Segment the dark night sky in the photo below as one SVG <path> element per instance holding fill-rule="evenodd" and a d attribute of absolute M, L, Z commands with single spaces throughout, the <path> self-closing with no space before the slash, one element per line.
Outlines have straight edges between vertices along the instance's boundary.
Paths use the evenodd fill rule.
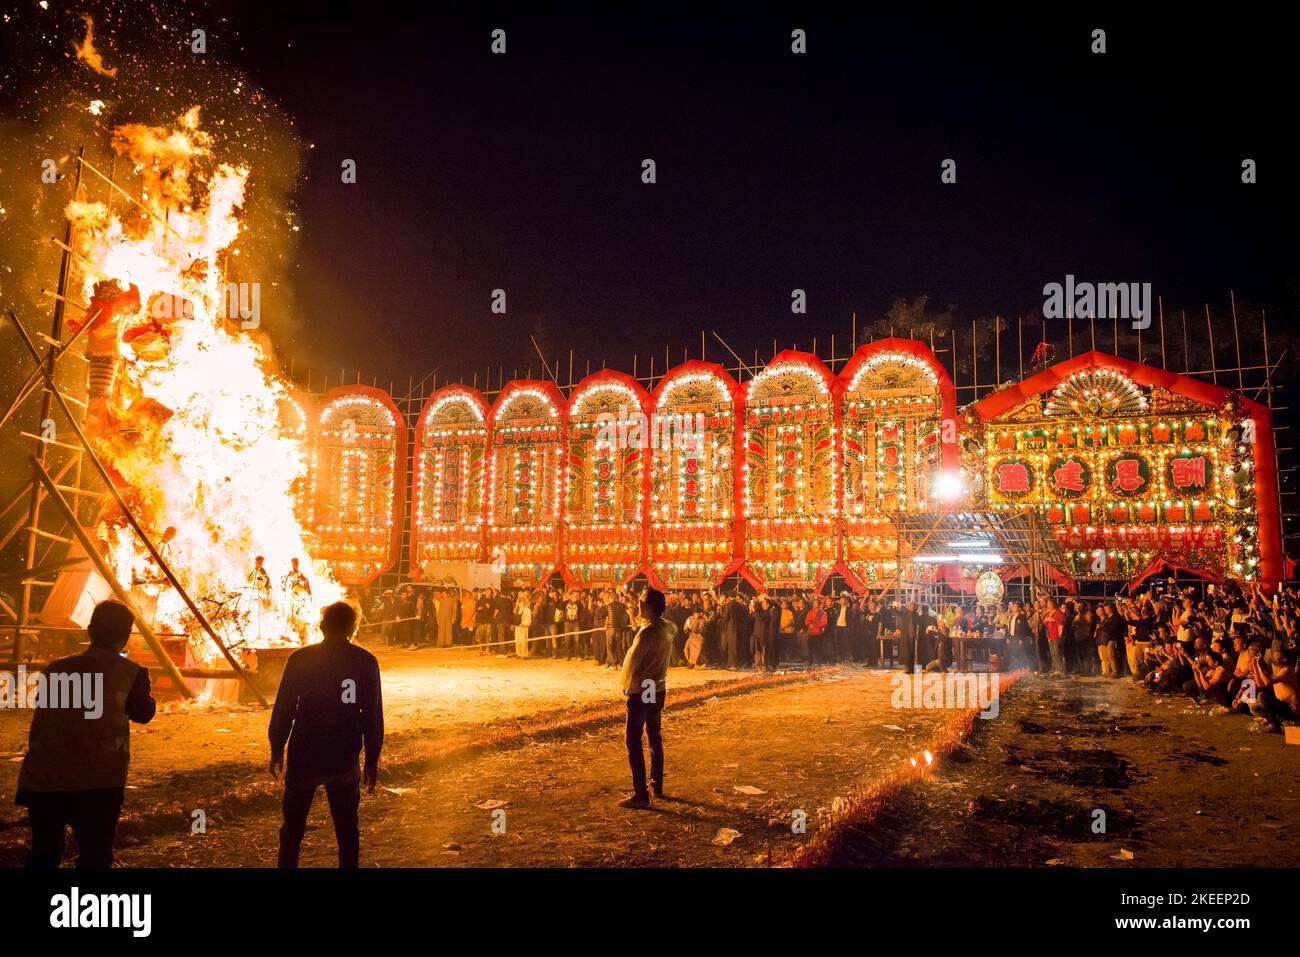
<path fill-rule="evenodd" d="M 927 294 L 933 306 L 955 305 L 961 323 L 994 315 L 1039 315 L 1045 281 L 1150 281 L 1170 306 L 1226 308 L 1228 290 L 1279 315 L 1294 314 L 1297 262 L 1291 232 L 1295 170 L 1280 135 L 1290 123 L 1282 29 L 1181 16 L 1182 24 L 1137 24 L 1109 15 L 1057 19 L 1004 15 L 842 20 L 802 15 L 662 15 L 657 19 L 442 12 L 363 4 L 335 14 L 325 8 L 235 2 L 216 5 L 238 29 L 240 49 L 224 49 L 221 29 L 212 31 L 211 53 L 248 72 L 293 119 L 310 150 L 296 202 L 302 227 L 295 271 L 299 337 L 285 350 L 323 370 L 359 369 L 383 383 L 439 369 L 440 379 L 538 365 L 527 335 L 541 330 L 551 354 L 631 369 L 632 355 L 698 353 L 701 329 L 717 331 L 745 353 L 847 336 L 852 309 L 862 323 L 879 318 L 895 299 Z M 807 290 L 809 316 L 790 315 L 790 290 Z M 1260 184 L 1240 184 L 1241 159 L 1258 160 Z M 508 55 L 489 54 L 492 28 L 508 30 Z M 1108 28 L 1108 54 L 1088 52 L 1094 26 Z M 790 53 L 790 29 L 808 30 L 809 54 Z M 491 290 L 507 290 L 508 316 L 489 313 Z M 940 162 L 957 159 L 958 184 L 940 183 Z M 339 163 L 357 160 L 358 184 L 340 183 Z M 658 162 L 657 184 L 639 181 L 646 156 Z"/>

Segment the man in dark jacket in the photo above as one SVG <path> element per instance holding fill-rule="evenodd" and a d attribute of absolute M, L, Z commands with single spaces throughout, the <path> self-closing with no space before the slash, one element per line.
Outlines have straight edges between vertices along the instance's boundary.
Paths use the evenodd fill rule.
<path fill-rule="evenodd" d="M 33 835 L 28 868 L 58 868 L 64 851 L 66 826 L 71 825 L 78 845 L 77 868 L 105 868 L 112 867 L 115 833 L 123 802 L 130 757 L 130 721 L 147 724 L 156 713 L 147 670 L 121 656 L 134 622 L 129 608 L 115 601 L 105 601 L 95 607 L 87 630 L 92 647 L 81 654 L 53 662 L 41 675 L 42 693 L 35 705 L 27 752 L 19 773 L 16 803 L 27 807 Z"/>
<path fill-rule="evenodd" d="M 608 667 L 607 652 L 607 636 L 606 623 L 610 610 L 611 596 L 609 592 L 603 592 L 599 598 L 599 602 L 592 613 L 590 626 L 593 630 L 591 637 L 592 658 L 599 665 L 604 665 Z"/>
<path fill-rule="evenodd" d="M 769 645 L 769 632 L 771 628 L 771 620 L 769 604 L 766 594 L 755 599 L 752 608 L 752 615 L 753 627 L 750 641 L 753 664 L 756 669 L 772 670 L 767 665 L 766 656 Z"/>
<path fill-rule="evenodd" d="M 511 634 L 514 616 L 514 603 L 508 595 L 499 590 L 495 590 L 492 600 L 493 612 L 494 638 L 497 646 L 490 650 L 497 652 L 504 652 L 509 642 L 513 640 Z"/>
<path fill-rule="evenodd" d="M 607 611 L 606 626 L 609 662 L 612 667 L 621 667 L 630 643 L 631 631 L 631 617 L 627 606 L 616 594 Z"/>
<path fill-rule="evenodd" d="M 323 610 L 320 625 L 323 641 L 297 650 L 287 661 L 268 728 L 271 750 L 270 771 L 276 779 L 285 768 L 285 746 L 288 742 L 288 761 L 283 802 L 284 821 L 280 833 L 279 867 L 296 867 L 310 809 L 317 787 L 325 787 L 338 843 L 340 868 L 359 866 L 358 811 L 362 781 L 373 795 L 384 731 L 379 665 L 374 655 L 350 642 L 358 618 L 355 607 L 338 601 Z M 364 769 L 358 767 L 363 744 L 365 753 Z"/>

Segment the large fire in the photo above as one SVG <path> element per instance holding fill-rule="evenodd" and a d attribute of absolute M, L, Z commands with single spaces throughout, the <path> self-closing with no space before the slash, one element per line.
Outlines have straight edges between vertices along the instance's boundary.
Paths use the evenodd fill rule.
<path fill-rule="evenodd" d="M 82 292 L 90 307 L 82 343 L 91 371 L 85 426 L 105 463 L 115 472 L 135 516 L 161 547 L 173 571 L 228 643 L 250 647 L 301 643 L 323 604 L 341 598 L 342 590 L 324 567 L 312 567 L 303 526 L 295 512 L 295 487 L 307 465 L 300 422 L 293 421 L 290 392 L 259 333 L 257 311 L 238 308 L 259 300 L 227 284 L 224 263 L 236 255 L 249 169 L 212 161 L 212 138 L 201 129 L 196 106 L 167 128 L 132 123 L 115 129 L 113 148 L 132 165 L 144 210 L 126 201 L 75 201 L 68 206 L 76 250 L 86 264 Z M 201 658 L 213 661 L 220 655 L 122 520 L 109 509 L 101 518 L 99 531 L 119 580 L 156 602 L 155 627 L 189 635 Z M 291 570 L 295 559 L 309 584 L 310 595 Z"/>

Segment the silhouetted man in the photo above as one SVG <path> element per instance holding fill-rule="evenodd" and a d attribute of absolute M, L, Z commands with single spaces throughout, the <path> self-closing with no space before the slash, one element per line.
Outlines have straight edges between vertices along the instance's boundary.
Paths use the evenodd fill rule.
<path fill-rule="evenodd" d="M 651 783 L 658 798 L 664 795 L 664 756 L 661 732 L 661 718 L 666 687 L 666 677 L 675 629 L 672 622 L 662 617 L 666 605 L 664 593 L 648 586 L 641 595 L 640 614 L 645 623 L 634 638 L 623 663 L 621 682 L 627 705 L 626 739 L 634 791 L 632 796 L 620 803 L 623 807 L 644 808 L 650 805 L 641 733 L 644 727 L 651 755 Z"/>
<path fill-rule="evenodd" d="M 43 691 L 35 706 L 27 753 L 19 774 L 16 803 L 28 807 L 33 839 L 27 866 L 34 868 L 58 868 L 64 851 L 66 826 L 71 825 L 78 845 L 77 868 L 106 868 L 112 865 L 115 834 L 123 800 L 130 759 L 130 721 L 147 724 L 156 713 L 147 670 L 121 656 L 133 625 L 132 613 L 123 604 L 109 600 L 96 605 L 87 630 L 92 646 L 80 655 L 54 661 L 42 674 Z"/>
<path fill-rule="evenodd" d="M 285 746 L 288 741 L 288 761 L 283 802 L 283 823 L 280 833 L 279 867 L 297 867 L 308 814 L 317 788 L 324 786 L 337 838 L 340 868 L 359 866 L 359 837 L 358 814 L 361 781 L 373 795 L 384 731 L 379 666 L 374 655 L 350 642 L 357 623 L 357 608 L 343 601 L 324 608 L 320 624 L 323 641 L 294 652 L 288 659 L 270 720 L 271 775 L 278 778 L 285 765 Z M 358 767 L 363 744 L 365 753 L 364 770 Z"/>

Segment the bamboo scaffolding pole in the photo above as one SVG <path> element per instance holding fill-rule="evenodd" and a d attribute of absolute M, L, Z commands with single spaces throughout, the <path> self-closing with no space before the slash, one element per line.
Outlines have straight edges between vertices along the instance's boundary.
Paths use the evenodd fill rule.
<path fill-rule="evenodd" d="M 71 267 L 73 226 L 69 219 L 65 225 L 65 242 L 60 245 L 65 249 L 61 256 L 56 292 L 60 298 L 56 299 L 51 322 L 51 339 L 61 340 L 66 296 Z M 31 583 L 25 580 L 20 587 L 19 608 L 15 620 L 13 655 L 15 661 L 22 660 L 23 644 L 23 631 L 31 611 Z M 19 330 L 23 340 L 31 351 L 37 368 L 42 371 L 51 388 L 58 355 L 54 346 L 48 347 L 44 360 L 11 310 L 9 315 Z M 27 528 L 39 528 L 42 497 L 39 486 L 32 482 Z M 31 568 L 35 565 L 38 536 L 29 531 L 25 551 L 24 567 Z M 38 427 L 49 419 L 52 411 L 52 393 L 48 390 L 42 394 Z M 43 467 L 47 460 L 47 444 L 38 442 L 34 459 Z M 77 200 L 81 185 L 81 168 L 79 164 L 72 188 L 72 199 Z M 77 157 L 80 162 L 84 155 L 84 145 L 79 147 Z"/>
<path fill-rule="evenodd" d="M 1189 348 L 1189 344 L 1186 317 L 1185 310 L 1180 310 L 1183 338 L 1184 374 L 1186 374 L 1190 367 Z"/>
<path fill-rule="evenodd" d="M 1018 379 L 1023 379 L 1023 317 L 1018 316 L 1017 322 L 1018 330 L 1018 353 L 1017 357 Z"/>
<path fill-rule="evenodd" d="M 1230 289 L 1230 297 L 1233 322 L 1234 338 L 1236 354 L 1238 383 L 1238 390 L 1241 391 L 1244 387 L 1238 319 L 1235 301 L 1235 292 Z"/>
<path fill-rule="evenodd" d="M 86 169 L 108 184 L 111 188 L 164 226 L 164 231 L 170 233 L 185 242 L 185 237 L 170 228 L 168 220 L 160 216 L 139 200 L 132 196 L 116 183 L 112 177 L 104 174 L 84 158 L 83 151 L 79 151 L 77 159 L 79 165 L 78 180 L 82 168 Z"/>
<path fill-rule="evenodd" d="M 137 629 L 165 672 L 170 677 L 185 698 L 195 697 L 177 667 L 156 637 L 144 618 L 101 555 L 96 544 L 85 531 L 71 507 L 58 491 L 53 480 L 34 454 L 30 459 L 34 474 L 35 482 L 44 487 L 51 501 L 62 513 L 72 528 L 88 559 L 108 585 L 119 602 L 128 608 L 135 620 Z"/>
<path fill-rule="evenodd" d="M 27 515 L 22 515 L 10 527 L 0 539 L 0 549 L 4 548 L 18 531 L 26 527 Z M 30 483 L 23 483 L 11 499 L 8 507 L 0 511 L 0 515 L 6 514 L 19 502 L 28 497 L 30 490 Z M 74 464 L 74 459 L 70 458 L 61 465 L 55 476 L 55 481 L 60 481 Z"/>
<path fill-rule="evenodd" d="M 1218 377 L 1217 360 L 1214 342 L 1213 332 L 1208 303 L 1205 303 L 1205 309 L 1210 352 L 1212 378 L 1215 385 L 1218 384 L 1217 375 Z"/>
<path fill-rule="evenodd" d="M 1163 318 L 1163 306 L 1162 297 L 1158 297 L 1158 315 L 1160 338 L 1161 362 L 1161 368 L 1166 368 L 1165 336 Z"/>

